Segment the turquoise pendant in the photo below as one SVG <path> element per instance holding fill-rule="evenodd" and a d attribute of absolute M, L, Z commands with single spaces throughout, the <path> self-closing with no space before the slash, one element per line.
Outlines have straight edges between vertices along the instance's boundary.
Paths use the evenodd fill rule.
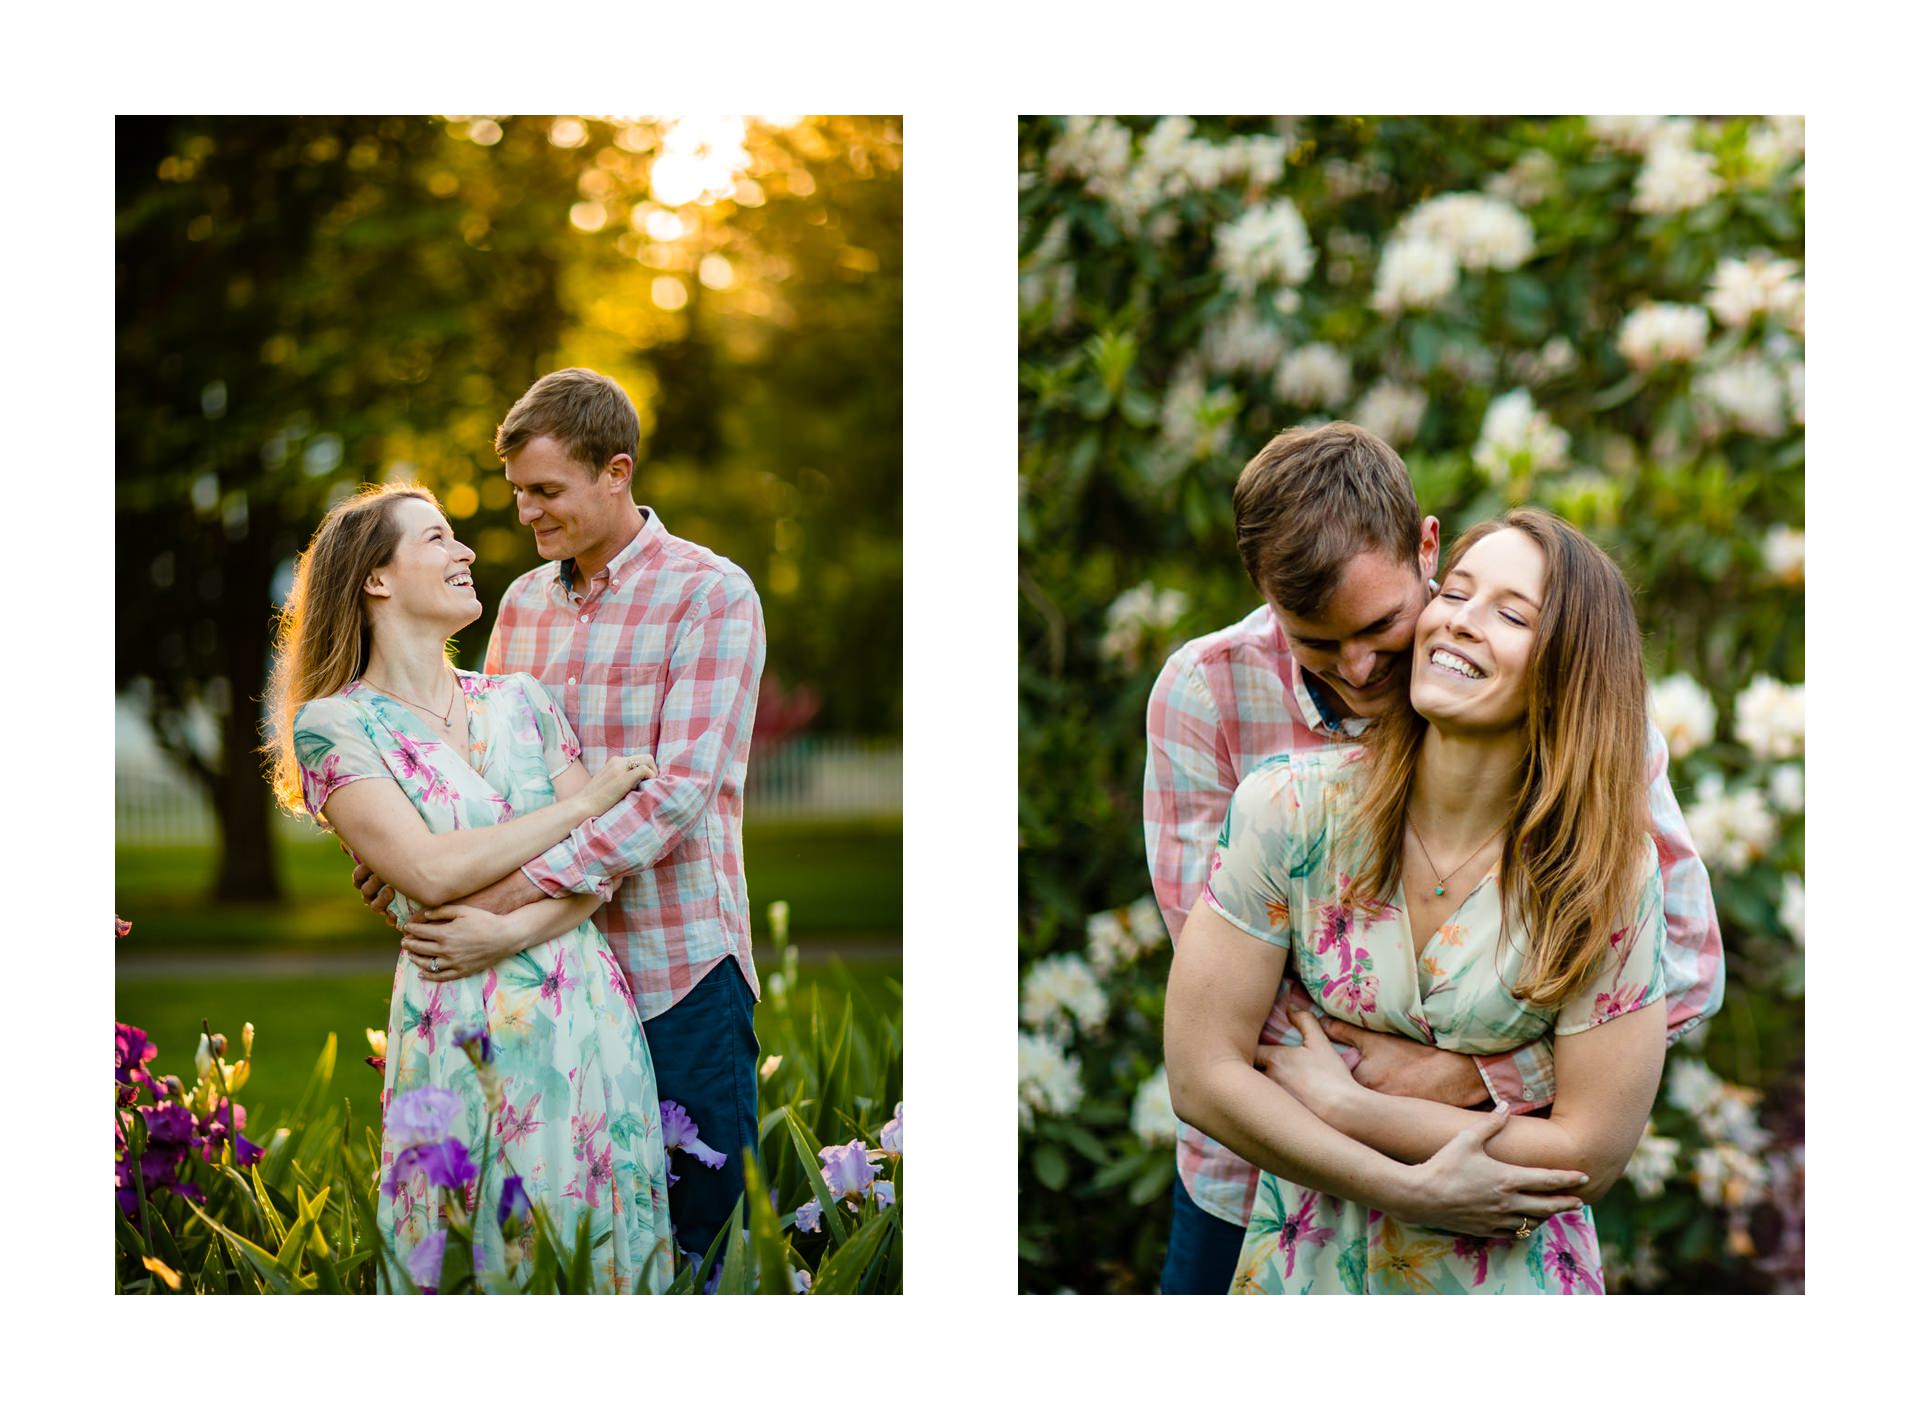
<path fill-rule="evenodd" d="M 1435 897 L 1443 897 L 1445 893 L 1444 883 L 1433 888 Z"/>

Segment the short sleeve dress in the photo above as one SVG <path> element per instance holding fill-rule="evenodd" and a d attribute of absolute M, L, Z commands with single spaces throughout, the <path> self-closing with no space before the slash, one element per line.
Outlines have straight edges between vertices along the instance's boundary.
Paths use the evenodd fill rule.
<path fill-rule="evenodd" d="M 463 1101 L 455 1132 L 477 1161 L 490 1151 L 473 1207 L 491 1211 L 504 1177 L 515 1174 L 570 1240 L 582 1213 L 588 1213 L 601 1285 L 625 1292 L 658 1291 L 672 1276 L 666 1159 L 652 1062 L 626 980 L 595 926 L 584 921 L 571 932 L 528 949 L 483 974 L 430 984 L 403 955 L 396 967 L 389 1019 L 383 1111 L 396 1093 L 427 1086 L 452 1089 Z M 435 736 L 408 706 L 358 681 L 297 711 L 294 738 L 308 811 L 319 820 L 333 791 L 358 780 L 383 777 L 397 783 L 434 833 L 493 825 L 555 802 L 553 780 L 581 754 L 572 729 L 543 687 L 529 674 L 494 676 L 458 672 L 470 719 L 467 757 Z M 421 1172 L 387 1192 L 396 1149 L 383 1140 L 379 1220 L 402 1261 L 440 1226 L 438 1195 Z M 473 1064 L 452 1037 L 478 1025 L 489 1031 L 500 1087 L 491 1109 Z M 477 1259 L 494 1272 L 511 1267 L 495 1219 L 475 1219 Z M 391 912 L 402 920 L 417 907 L 397 896 Z"/>
<path fill-rule="evenodd" d="M 1218 841 L 1203 899 L 1216 913 L 1251 937 L 1288 949 L 1299 984 L 1323 1010 L 1352 1024 L 1474 1056 L 1504 1052 L 1546 1034 L 1569 1035 L 1638 1009 L 1664 996 L 1662 885 L 1651 839 L 1633 923 L 1613 936 L 1609 953 L 1585 987 L 1554 1011 L 1521 1001 L 1511 991 L 1525 961 L 1527 934 L 1513 925 L 1502 944 L 1498 874 L 1482 878 L 1421 953 L 1408 922 L 1403 889 L 1389 903 L 1349 897 L 1351 876 L 1360 870 L 1365 848 L 1350 824 L 1365 751 L 1325 750 L 1270 759 L 1248 775 L 1236 790 Z M 1232 1288 L 1235 1293 L 1602 1293 L 1605 1287 L 1591 1209 L 1554 1216 L 1527 1240 L 1474 1238 L 1401 1223 L 1386 1214 L 1263 1173 Z"/>

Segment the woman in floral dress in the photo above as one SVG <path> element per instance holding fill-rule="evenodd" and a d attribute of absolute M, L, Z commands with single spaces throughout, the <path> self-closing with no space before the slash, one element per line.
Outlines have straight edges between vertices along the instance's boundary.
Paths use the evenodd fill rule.
<path fill-rule="evenodd" d="M 1663 903 L 1656 856 L 1645 830 L 1644 683 L 1630 591 L 1611 561 L 1579 533 L 1550 514 L 1521 509 L 1462 536 L 1414 633 L 1409 712 L 1377 722 L 1365 748 L 1276 756 L 1240 782 L 1220 836 L 1208 886 L 1176 950 L 1166 1019 L 1169 1072 L 1181 1114 L 1263 1168 L 1233 1290 L 1245 1293 L 1601 1293 L 1605 1288 L 1589 1204 L 1621 1175 L 1647 1120 L 1664 1060 Z M 1286 1046 L 1255 1046 L 1283 978 L 1323 1012 L 1352 1024 L 1474 1055 L 1499 1053 L 1553 1032 L 1557 1094 L 1550 1116 L 1487 1116 L 1361 1087 L 1315 1020 L 1299 1010 Z M 1514 1167 L 1496 1209 L 1466 1198 L 1462 1173 L 1491 1156 Z"/>
<path fill-rule="evenodd" d="M 281 800 L 332 827 L 356 856 L 393 884 L 396 921 L 476 891 L 542 853 L 654 772 L 646 756 L 617 757 L 589 779 L 573 731 L 538 681 L 526 674 L 492 677 L 456 670 L 447 661 L 446 640 L 481 614 L 469 571 L 473 553 L 458 541 L 428 491 L 402 485 L 368 491 L 330 512 L 301 560 L 281 626 L 273 689 L 275 787 Z M 619 1292 L 660 1290 L 672 1275 L 660 1110 L 649 1053 L 623 974 L 588 918 L 599 902 L 591 896 L 537 902 L 501 919 L 524 948 L 489 971 L 434 983 L 403 957 L 397 964 L 388 1027 L 383 1110 L 404 1094 L 444 1088 L 459 1098 L 450 1133 L 487 1164 L 461 1193 L 472 1211 L 477 1268 L 501 1274 L 517 1266 L 524 1247 L 506 1248 L 493 1209 L 511 1176 L 570 1243 L 585 1214 L 602 1286 Z M 434 1270 L 420 1266 L 443 1224 L 444 1191 L 420 1162 L 395 1160 L 410 1136 L 389 1124 L 382 1141 L 381 1230 L 417 1280 L 432 1284 Z M 420 1109 L 454 1113 L 453 1100 L 436 1098 Z M 490 1064 L 484 1074 L 455 1036 Z"/>

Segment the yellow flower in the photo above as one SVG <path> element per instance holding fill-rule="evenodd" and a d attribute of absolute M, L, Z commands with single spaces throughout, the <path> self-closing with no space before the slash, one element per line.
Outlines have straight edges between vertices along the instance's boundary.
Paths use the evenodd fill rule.
<path fill-rule="evenodd" d="M 1409 1235 L 1394 1219 L 1386 1218 L 1382 1220 L 1380 1237 L 1369 1250 L 1368 1265 L 1370 1276 L 1377 1275 L 1399 1285 L 1394 1291 L 1433 1293 L 1438 1291 L 1425 1273 L 1426 1268 L 1449 1253 L 1452 1244 L 1432 1236 Z"/>
<path fill-rule="evenodd" d="M 365 1031 L 373 1056 L 384 1059 L 387 1053 L 387 1032 L 383 1029 L 368 1028 Z"/>

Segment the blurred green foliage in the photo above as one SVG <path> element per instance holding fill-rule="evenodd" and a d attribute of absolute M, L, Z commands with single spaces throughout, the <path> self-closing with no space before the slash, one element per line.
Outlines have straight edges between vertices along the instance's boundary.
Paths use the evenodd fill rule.
<path fill-rule="evenodd" d="M 1679 1144 L 1672 1173 L 1643 1198 L 1623 1181 L 1598 1211 L 1615 1288 L 1760 1290 L 1798 1286 L 1802 1066 L 1798 879 L 1804 867 L 1795 691 L 1786 692 L 1782 737 L 1762 743 L 1770 683 L 1804 680 L 1802 360 L 1803 144 L 1797 119 L 1644 120 L 1412 118 L 1031 119 L 1020 137 L 1020 949 L 1025 973 L 1043 957 L 1084 955 L 1089 932 L 1150 892 L 1140 820 L 1146 698 L 1161 661 L 1181 641 L 1231 624 L 1259 604 L 1235 552 L 1230 494 L 1240 467 L 1280 429 L 1337 417 L 1368 423 L 1399 448 L 1444 538 L 1522 501 L 1564 514 L 1612 552 L 1638 590 L 1650 680 L 1685 675 L 1706 689 L 1714 717 L 1690 752 L 1676 739 L 1672 779 L 1711 869 L 1728 954 L 1728 1000 L 1704 1041 L 1673 1056 L 1708 1063 L 1721 1086 L 1670 1082 L 1654 1126 Z M 1164 1248 L 1172 1155 L 1162 1122 L 1132 1109 L 1160 1063 L 1160 1008 L 1167 949 L 1095 966 L 1111 1002 L 1103 1022 L 1058 1021 L 1057 1045 L 1084 1094 L 1052 1111 L 1023 1087 L 1021 1282 L 1024 1290 L 1152 1291 Z M 1433 286 L 1425 298 L 1388 261 L 1421 232 Z M 1649 355 L 1650 304 L 1676 304 L 1680 333 Z M 1743 318 L 1738 296 L 1762 284 L 1772 299 Z M 1167 609 L 1157 618 L 1123 596 L 1140 586 Z M 1423 204 L 1462 192 L 1485 201 Z"/>
<path fill-rule="evenodd" d="M 490 449 L 495 425 L 537 375 L 563 365 L 590 365 L 622 381 L 642 412 L 643 440 L 636 495 L 673 530 L 741 563 L 759 585 L 768 624 L 767 681 L 818 692 L 818 729 L 884 735 L 900 730 L 901 135 L 895 119 L 820 117 L 735 122 L 660 118 L 121 118 L 117 134 L 116 685 L 142 700 L 164 745 L 210 792 L 223 828 L 219 897 L 267 899 L 277 894 L 254 730 L 275 603 L 297 554 L 328 505 L 363 481 L 413 477 L 435 489 L 479 556 L 475 576 L 484 603 L 538 561 Z M 479 665 L 490 616 L 460 641 L 462 664 Z"/>

